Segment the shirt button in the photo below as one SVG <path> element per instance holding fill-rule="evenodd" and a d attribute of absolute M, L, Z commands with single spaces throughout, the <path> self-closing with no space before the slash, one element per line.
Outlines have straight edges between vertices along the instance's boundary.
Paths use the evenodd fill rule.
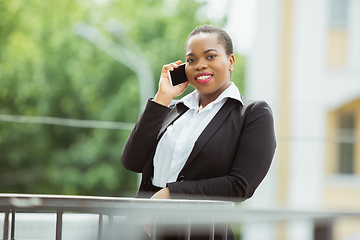
<path fill-rule="evenodd" d="M 181 175 L 178 180 L 181 182 L 184 182 L 185 178 L 183 175 Z"/>

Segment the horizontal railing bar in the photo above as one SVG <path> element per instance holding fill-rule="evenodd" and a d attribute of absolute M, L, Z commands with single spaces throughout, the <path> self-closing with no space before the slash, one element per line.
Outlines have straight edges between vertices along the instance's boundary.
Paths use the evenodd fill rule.
<path fill-rule="evenodd" d="M 177 224 L 191 216 L 191 220 L 193 224 L 208 222 L 216 216 L 217 222 L 240 222 L 263 221 L 270 221 L 300 219 L 335 218 L 341 216 L 351 216 L 360 217 L 360 212 L 307 210 L 297 209 L 273 208 L 252 208 L 241 205 L 236 205 L 232 202 L 201 200 L 155 200 L 145 199 L 123 198 L 92 197 L 84 196 L 35 195 L 19 194 L 0 194 L 0 209 L 11 208 L 17 211 L 33 212 L 42 211 L 48 211 L 55 212 L 59 210 L 66 212 L 80 212 L 119 216 L 149 216 L 160 215 L 166 217 L 166 222 L 160 224 Z"/>

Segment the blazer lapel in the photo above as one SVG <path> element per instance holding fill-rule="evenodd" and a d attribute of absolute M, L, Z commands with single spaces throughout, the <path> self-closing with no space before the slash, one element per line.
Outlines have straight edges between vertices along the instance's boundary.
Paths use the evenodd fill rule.
<path fill-rule="evenodd" d="M 222 124 L 228 116 L 234 107 L 237 105 L 236 102 L 229 98 L 222 107 L 219 111 L 209 123 L 208 125 L 200 135 L 196 142 L 195 143 L 194 147 L 187 161 L 184 166 L 184 168 L 192 161 L 204 146 L 211 137 L 218 129 Z"/>
<path fill-rule="evenodd" d="M 171 109 L 168 115 L 164 121 L 157 137 L 157 139 L 160 139 L 164 133 L 167 127 L 173 123 L 176 120 L 184 113 L 188 110 L 188 106 L 187 108 L 183 103 L 178 103 L 175 107 Z"/>

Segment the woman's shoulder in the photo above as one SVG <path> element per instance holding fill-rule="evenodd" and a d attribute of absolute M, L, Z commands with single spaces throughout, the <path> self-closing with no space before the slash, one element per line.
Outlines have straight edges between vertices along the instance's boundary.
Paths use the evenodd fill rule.
<path fill-rule="evenodd" d="M 246 108 L 267 108 L 271 109 L 269 105 L 265 100 L 251 99 L 244 97 L 242 97 L 243 106 Z"/>
<path fill-rule="evenodd" d="M 237 101 L 238 106 L 240 114 L 243 115 L 262 115 L 262 113 L 265 113 L 271 115 L 273 114 L 270 106 L 265 100 L 251 99 L 247 98 L 242 96 L 241 99 L 242 100 L 241 102 Z"/>
<path fill-rule="evenodd" d="M 270 108 L 269 104 L 264 100 L 251 99 L 241 96 L 241 101 L 237 99 L 229 98 L 228 101 L 239 105 L 240 108 L 245 108 L 262 107 L 268 107 Z"/>

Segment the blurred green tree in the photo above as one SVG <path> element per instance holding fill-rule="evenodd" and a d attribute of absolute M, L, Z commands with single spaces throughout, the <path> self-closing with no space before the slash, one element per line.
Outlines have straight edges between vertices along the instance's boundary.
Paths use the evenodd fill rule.
<path fill-rule="evenodd" d="M 128 122 L 134 122 L 138 119 L 139 105 L 139 84 L 133 72 L 73 33 L 73 24 L 79 21 L 83 21 L 102 30 L 108 18 L 118 18 L 126 26 L 128 37 L 133 39 L 145 55 L 155 75 L 155 89 L 163 64 L 180 59 L 184 60 L 184 44 L 190 31 L 197 26 L 206 23 L 196 19 L 196 13 L 201 4 L 193 0 L 176 1 L 162 0 L 138 0 L 130 1 L 112 0 L 75 1 L 71 0 L 51 1 L 34 0 L 30 1 L 16 0 L 1 0 L 0 5 L 0 82 L 0 114 L 36 116 L 46 116 L 66 118 Z M 67 127 L 63 126 L 0 122 L 0 191 L 16 193 L 67 194 L 115 196 L 133 196 L 137 189 L 138 175 L 127 171 L 121 165 L 119 159 L 124 144 L 130 132 L 129 130 L 117 130 Z M 233 75 L 233 80 L 241 89 L 243 81 L 243 57 L 237 56 L 237 70 Z M 115 38 L 105 31 L 109 37 Z"/>

